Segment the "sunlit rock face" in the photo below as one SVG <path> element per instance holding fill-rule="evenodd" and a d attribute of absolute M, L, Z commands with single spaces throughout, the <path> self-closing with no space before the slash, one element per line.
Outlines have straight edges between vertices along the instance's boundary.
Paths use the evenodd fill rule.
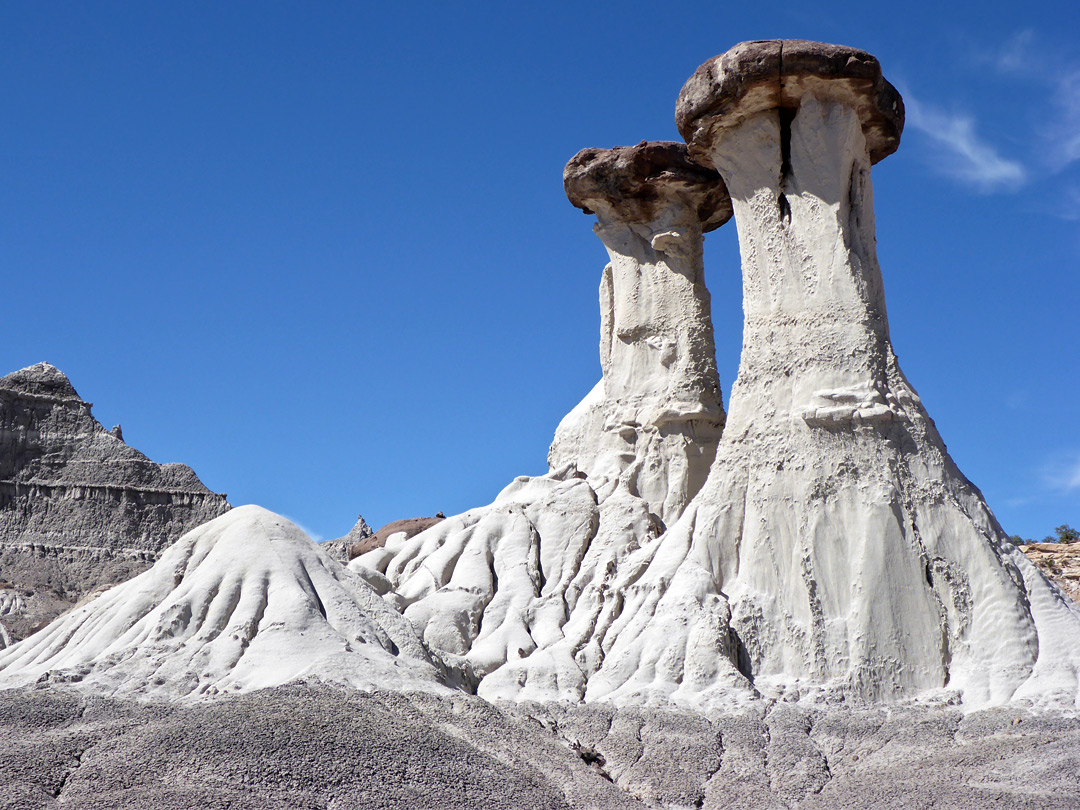
<path fill-rule="evenodd" d="M 0 688 L 45 681 L 82 683 L 107 693 L 192 698 L 264 688 L 299 679 L 341 683 L 367 689 L 389 687 L 440 690 L 441 668 L 435 665 L 409 623 L 354 574 L 335 562 L 294 524 L 259 507 L 245 505 L 185 534 L 148 570 L 65 615 L 26 640 L 0 652 Z"/>
<path fill-rule="evenodd" d="M 763 691 L 825 686 L 871 700 L 955 687 L 972 706 L 1059 689 L 1076 699 L 1075 644 L 1063 645 L 1064 638 L 1080 639 L 1080 622 L 1001 531 L 977 490 L 958 472 L 925 409 L 899 368 L 889 336 L 882 282 L 876 257 L 870 162 L 893 151 L 902 121 L 900 101 L 867 54 L 817 43 L 747 43 L 703 66 L 682 91 L 679 122 L 694 155 L 721 171 L 732 197 L 742 254 L 745 322 L 742 356 L 722 439 L 706 485 L 660 545 L 689 543 L 686 564 L 728 599 L 741 668 Z M 755 70 L 758 84 L 744 79 Z"/>
<path fill-rule="evenodd" d="M 718 174 L 691 162 L 682 143 L 644 142 L 633 147 L 582 150 L 566 165 L 563 182 L 571 203 L 598 218 L 594 230 L 606 248 L 610 261 L 603 271 L 600 289 L 602 381 L 560 425 L 549 453 L 549 465 L 555 474 L 585 473 L 602 500 L 619 485 L 642 500 L 665 524 L 674 521 L 705 480 L 723 426 L 724 414 L 717 375 L 709 295 L 704 281 L 703 234 L 724 224 L 731 216 L 730 200 Z"/>

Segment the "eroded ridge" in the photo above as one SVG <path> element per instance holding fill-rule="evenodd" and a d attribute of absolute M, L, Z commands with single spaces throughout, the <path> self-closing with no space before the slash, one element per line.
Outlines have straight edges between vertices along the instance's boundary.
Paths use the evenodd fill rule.
<path fill-rule="evenodd" d="M 288 520 L 255 506 L 243 506 L 193 530 L 168 549 L 150 569 L 58 619 L 43 630 L 0 653 L 0 687 L 37 683 L 83 683 L 105 693 L 191 698 L 263 688 L 306 677 L 369 689 L 381 687 L 441 689 L 441 667 L 433 662 L 411 626 L 360 579 L 334 561 Z"/>
<path fill-rule="evenodd" d="M 124 441 L 120 426 L 107 431 L 92 415 L 92 404 L 82 399 L 67 377 L 51 364 L 39 363 L 0 378 L 0 605 L 0 648 L 35 631 L 90 593 L 125 580 L 147 568 L 160 552 L 189 530 L 229 510 L 225 495 L 211 492 L 185 464 L 156 464 Z"/>

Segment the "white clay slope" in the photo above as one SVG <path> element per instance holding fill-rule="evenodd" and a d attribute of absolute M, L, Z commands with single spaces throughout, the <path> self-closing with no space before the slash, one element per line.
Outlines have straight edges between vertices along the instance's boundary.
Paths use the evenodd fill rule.
<path fill-rule="evenodd" d="M 438 688 L 439 673 L 408 623 L 355 575 L 332 560 L 293 523 L 260 507 L 245 505 L 186 534 L 163 554 L 151 569 L 65 615 L 26 640 L 0 652 L 0 685 L 9 686 L 32 683 L 48 673 L 52 681 L 86 681 L 110 692 L 201 696 L 262 688 L 306 678 L 351 684 L 359 688 Z"/>

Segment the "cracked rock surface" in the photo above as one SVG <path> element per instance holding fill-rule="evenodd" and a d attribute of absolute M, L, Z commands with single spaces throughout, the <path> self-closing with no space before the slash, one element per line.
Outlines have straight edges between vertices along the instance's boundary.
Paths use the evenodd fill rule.
<path fill-rule="evenodd" d="M 1006 807 L 1012 810 L 1070 810 L 1080 805 L 1080 722 L 1008 708 L 965 714 L 954 707 L 902 706 L 866 709 L 778 704 L 732 714 L 690 714 L 658 709 L 519 704 L 499 708 L 472 696 L 390 692 L 365 693 L 316 685 L 294 684 L 188 706 L 107 698 L 59 688 L 0 690 L 0 809 L 139 807 L 157 810 L 188 808 L 479 808 L 706 808 L 710 810 L 815 810 Z"/>

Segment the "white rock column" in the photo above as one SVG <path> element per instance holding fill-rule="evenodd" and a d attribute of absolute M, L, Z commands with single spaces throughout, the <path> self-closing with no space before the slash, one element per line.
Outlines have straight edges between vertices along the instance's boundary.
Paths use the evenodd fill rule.
<path fill-rule="evenodd" d="M 704 482 L 723 426 L 724 414 L 717 375 L 709 296 L 705 286 L 702 256 L 703 231 L 717 227 L 730 217 L 729 203 L 719 175 L 689 162 L 682 143 L 642 143 L 635 147 L 584 150 L 569 162 L 563 180 L 572 203 L 597 216 L 596 232 L 610 255 L 600 283 L 602 383 L 560 424 L 548 458 L 554 472 L 583 472 L 603 500 L 620 485 L 647 502 L 650 510 L 666 523 L 674 520 Z"/>
<path fill-rule="evenodd" d="M 916 394 L 901 372 L 891 345 L 875 244 L 870 164 L 895 150 L 903 118 L 899 96 L 881 77 L 876 60 L 860 51 L 812 42 L 745 43 L 701 67 L 682 92 L 678 120 L 695 156 L 720 170 L 731 194 L 740 239 L 744 286 L 744 346 L 723 438 L 708 481 L 683 519 L 694 528 L 689 560 L 712 575 L 728 598 L 745 670 L 759 687 L 828 686 L 873 699 L 943 687 L 959 688 L 969 704 L 1005 701 L 1032 675 L 1041 651 L 1029 587 L 1045 588 L 1004 534 L 976 490 L 957 470 Z"/>

